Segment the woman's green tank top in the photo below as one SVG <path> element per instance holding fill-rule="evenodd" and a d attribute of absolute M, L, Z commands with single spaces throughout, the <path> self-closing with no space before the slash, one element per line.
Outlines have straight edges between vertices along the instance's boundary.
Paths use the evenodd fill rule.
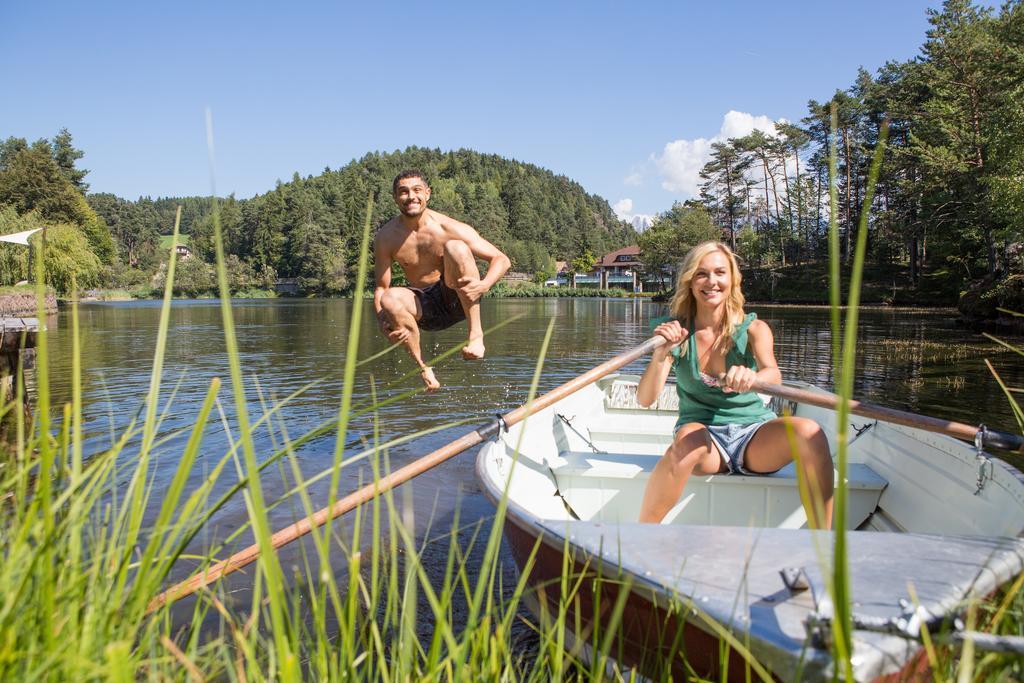
<path fill-rule="evenodd" d="M 676 427 L 693 422 L 709 425 L 751 424 L 774 418 L 775 414 L 765 406 L 760 396 L 756 392 L 736 393 L 725 393 L 719 387 L 710 385 L 713 379 L 701 372 L 699 368 L 695 336 L 691 326 L 686 342 L 687 352 L 682 355 L 679 346 L 670 351 L 674 359 L 673 365 L 679 400 L 679 416 Z M 748 327 L 757 318 L 756 313 L 748 313 L 733 334 L 733 344 L 726 356 L 726 369 L 740 364 L 757 370 L 757 364 L 748 341 Z M 654 326 L 670 318 L 654 321 Z"/>

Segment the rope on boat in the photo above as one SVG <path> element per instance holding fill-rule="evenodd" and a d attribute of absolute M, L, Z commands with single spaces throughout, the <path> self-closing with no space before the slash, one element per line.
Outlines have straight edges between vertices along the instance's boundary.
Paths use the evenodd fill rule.
<path fill-rule="evenodd" d="M 576 521 L 580 521 L 580 517 L 572 507 L 564 495 L 560 490 L 554 470 L 549 465 L 547 468 L 550 474 L 555 490 L 553 495 L 560 499 L 567 513 Z"/>
<path fill-rule="evenodd" d="M 607 451 L 599 450 L 588 437 L 584 435 L 572 425 L 571 419 L 560 413 L 556 413 L 556 415 L 569 429 L 583 440 L 589 447 L 593 453 L 607 453 Z"/>
<path fill-rule="evenodd" d="M 955 614 L 934 614 L 920 605 L 916 605 L 902 598 L 899 602 L 902 612 L 896 617 L 878 617 L 853 614 L 851 620 L 853 630 L 880 633 L 920 642 L 924 632 L 930 634 L 932 641 L 942 644 L 961 647 L 969 641 L 979 650 L 1003 653 L 1024 654 L 1024 637 L 965 630 L 963 620 Z M 832 626 L 833 612 L 830 595 L 813 581 L 804 568 L 784 568 L 780 573 L 786 587 L 795 593 L 811 589 L 816 611 L 805 620 L 805 628 L 816 646 L 826 649 L 831 648 L 833 632 Z"/>
<path fill-rule="evenodd" d="M 980 650 L 1003 653 L 1012 653 L 1024 655 L 1024 637 L 1018 636 L 1000 635 L 975 631 L 957 631 L 934 639 L 940 642 L 948 642 L 953 645 L 961 646 L 968 641 L 972 642 L 974 647 Z"/>
<path fill-rule="evenodd" d="M 933 617 L 928 620 L 919 622 L 913 626 L 908 625 L 902 617 L 886 619 L 853 616 L 853 626 L 855 630 L 880 632 L 904 638 L 909 640 L 922 641 L 921 631 L 927 629 L 933 641 L 942 644 L 961 647 L 970 641 L 976 649 L 994 652 L 1024 654 L 1024 637 L 965 630 L 960 618 Z M 951 626 L 952 630 L 942 631 Z"/>

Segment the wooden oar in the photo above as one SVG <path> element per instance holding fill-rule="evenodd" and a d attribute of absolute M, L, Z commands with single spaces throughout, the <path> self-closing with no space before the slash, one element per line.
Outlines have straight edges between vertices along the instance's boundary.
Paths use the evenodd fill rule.
<path fill-rule="evenodd" d="M 667 341 L 657 334 L 643 343 L 599 365 L 537 398 L 531 403 L 519 407 L 465 435 L 337 501 L 333 506 L 323 508 L 314 514 L 276 532 L 271 538 L 272 546 L 277 549 L 295 540 L 327 522 L 463 452 L 500 432 L 501 428 L 517 424 L 533 413 L 543 409 L 614 371 L 652 352 Z M 255 561 L 260 555 L 259 545 L 254 544 L 209 567 L 206 571 L 176 585 L 155 597 L 148 606 L 148 613 L 186 596 Z"/>
<path fill-rule="evenodd" d="M 1024 437 L 1010 433 L 988 429 L 984 425 L 977 427 L 966 424 L 898 410 L 851 399 L 849 403 L 849 410 L 853 414 L 947 435 L 970 442 L 981 448 L 990 446 L 1024 453 Z M 778 397 L 796 402 L 834 410 L 838 408 L 840 398 L 834 394 L 814 392 L 787 386 L 755 381 L 752 390 L 756 392 Z"/>

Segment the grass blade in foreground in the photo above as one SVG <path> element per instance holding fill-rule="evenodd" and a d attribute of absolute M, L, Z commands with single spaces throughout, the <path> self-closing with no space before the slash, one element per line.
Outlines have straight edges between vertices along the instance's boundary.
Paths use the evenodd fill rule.
<path fill-rule="evenodd" d="M 281 677 L 286 680 L 298 680 L 299 674 L 297 655 L 292 651 L 288 641 L 285 617 L 286 606 L 283 602 L 285 583 L 283 573 L 271 545 L 269 522 L 261 484 L 258 475 L 259 470 L 250 428 L 245 390 L 233 320 L 218 202 L 215 190 L 212 194 L 212 209 L 218 281 L 224 333 L 237 419 L 242 445 L 243 459 L 249 479 L 247 500 L 250 518 L 258 544 L 265 552 L 261 554 L 260 570 L 265 580 L 274 640 L 277 649 L 278 665 Z M 208 146 L 212 160 L 213 148 L 212 117 L 207 109 L 207 130 Z"/>
<path fill-rule="evenodd" d="M 838 396 L 837 425 L 837 484 L 835 491 L 833 524 L 834 544 L 832 574 L 829 586 L 834 610 L 831 626 L 837 676 L 841 666 L 844 680 L 853 680 L 852 645 L 853 614 L 851 600 L 846 537 L 848 448 L 848 432 L 854 373 L 856 369 L 856 340 L 861 282 L 866 250 L 869 217 L 878 176 L 885 149 L 888 131 L 888 122 L 883 120 L 869 171 L 858 229 L 854 258 L 851 270 L 847 307 L 847 315 L 843 332 L 842 354 L 836 377 L 836 392 Z M 835 195 L 835 175 L 831 174 L 836 164 L 837 111 L 834 102 L 831 114 L 830 183 L 830 243 L 833 262 L 832 267 L 831 293 L 833 324 L 833 349 L 836 348 L 840 331 L 837 324 L 839 315 L 837 303 L 841 284 L 838 278 L 838 235 L 836 219 L 837 205 L 831 200 Z"/>

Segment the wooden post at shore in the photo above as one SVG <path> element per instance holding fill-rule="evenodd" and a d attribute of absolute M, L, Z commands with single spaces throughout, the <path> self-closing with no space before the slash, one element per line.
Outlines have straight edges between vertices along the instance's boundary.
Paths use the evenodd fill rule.
<path fill-rule="evenodd" d="M 34 351 L 40 326 L 38 318 L 5 317 L 0 319 L 0 400 L 3 406 L 15 401 L 16 381 L 19 366 L 30 367 L 34 357 Z M 13 411 L 8 411 L 0 422 L 0 441 L 10 443 L 9 435 L 13 433 L 16 417 Z M 26 417 L 30 414 L 27 400 L 23 405 Z"/>

